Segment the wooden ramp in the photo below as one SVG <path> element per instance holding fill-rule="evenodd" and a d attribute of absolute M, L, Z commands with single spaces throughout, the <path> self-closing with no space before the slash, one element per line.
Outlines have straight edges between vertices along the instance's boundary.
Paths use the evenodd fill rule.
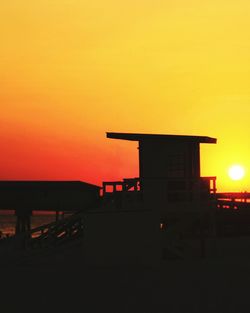
<path fill-rule="evenodd" d="M 32 256 L 42 257 L 52 253 L 56 254 L 60 249 L 62 247 L 81 244 L 83 236 L 83 216 L 80 214 L 74 214 L 74 215 L 46 225 L 43 225 L 28 232 L 20 233 L 11 237 L 2 239 L 0 242 L 0 255 L 1 259 L 0 262 L 8 261 L 19 262 Z"/>

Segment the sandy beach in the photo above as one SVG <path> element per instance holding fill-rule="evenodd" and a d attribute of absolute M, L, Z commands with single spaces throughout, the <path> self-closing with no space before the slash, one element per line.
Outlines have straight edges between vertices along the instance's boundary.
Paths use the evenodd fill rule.
<path fill-rule="evenodd" d="M 1 269 L 1 311 L 7 313 L 45 312 L 72 313 L 88 312 L 161 313 L 165 312 L 172 313 L 238 313 L 249 312 L 250 259 L 236 258 L 229 259 L 182 261 L 169 261 L 159 268 L 87 268 L 78 264 L 74 266 L 73 262 L 65 265 L 61 263 L 48 265 L 38 264 L 26 264 L 12 265 Z"/>

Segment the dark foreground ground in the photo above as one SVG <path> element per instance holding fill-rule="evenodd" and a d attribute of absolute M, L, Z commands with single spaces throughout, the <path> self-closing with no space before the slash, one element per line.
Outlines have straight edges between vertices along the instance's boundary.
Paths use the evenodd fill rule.
<path fill-rule="evenodd" d="M 0 312 L 9 313 L 47 312 L 66 313 L 94 312 L 159 313 L 167 312 L 172 313 L 232 313 L 230 312 L 241 313 L 250 311 L 250 258 L 242 258 L 237 257 L 224 260 L 168 261 L 162 268 L 148 269 L 135 268 L 125 269 L 106 269 L 95 269 L 77 265 L 68 265 L 64 268 L 60 263 L 55 265 L 29 264 L 10 265 L 0 268 Z"/>

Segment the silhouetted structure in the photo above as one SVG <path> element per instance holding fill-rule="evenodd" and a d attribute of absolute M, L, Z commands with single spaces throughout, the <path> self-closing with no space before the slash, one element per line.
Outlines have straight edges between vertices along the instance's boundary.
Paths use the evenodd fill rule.
<path fill-rule="evenodd" d="M 27 255 L 41 258 L 48 253 L 55 254 L 60 252 L 64 260 L 65 252 L 71 257 L 71 253 L 76 253 L 81 261 L 92 266 L 151 265 L 160 264 L 166 260 L 216 256 L 224 257 L 233 255 L 237 252 L 248 256 L 250 228 L 250 193 L 216 193 L 216 177 L 200 177 L 200 143 L 216 143 L 216 139 L 208 137 L 194 136 L 163 135 L 116 133 L 107 133 L 107 138 L 137 141 L 139 145 L 139 177 L 124 179 L 120 181 L 105 181 L 101 187 L 85 183 L 73 182 L 0 182 L 0 209 L 14 209 L 17 215 L 16 236 L 1 241 L 1 258 L 23 257 L 23 247 Z M 76 213 L 52 223 L 30 230 L 30 217 L 32 210 L 69 211 Z"/>
<path fill-rule="evenodd" d="M 86 210 L 93 206 L 97 206 L 99 202 L 100 187 L 92 184 L 76 181 L 0 181 L 0 210 L 15 210 L 15 215 L 17 216 L 16 233 L 29 231 L 31 227 L 30 223 L 30 219 L 33 210 L 36 211 L 74 212 Z"/>
<path fill-rule="evenodd" d="M 139 178 L 125 179 L 121 181 L 103 183 L 103 208 L 87 213 L 85 249 L 88 262 L 94 264 L 127 264 L 131 263 L 146 264 L 154 264 L 164 259 L 181 258 L 196 256 L 204 256 L 212 253 L 212 243 L 215 237 L 215 203 L 216 177 L 200 177 L 200 156 L 199 143 L 216 143 L 216 139 L 207 137 L 195 136 L 162 135 L 115 133 L 107 133 L 108 138 L 139 141 Z"/>

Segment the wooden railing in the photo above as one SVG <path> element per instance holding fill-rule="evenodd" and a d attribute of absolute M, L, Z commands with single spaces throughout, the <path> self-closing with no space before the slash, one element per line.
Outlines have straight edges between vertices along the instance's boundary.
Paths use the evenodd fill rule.
<path fill-rule="evenodd" d="M 60 245 L 68 241 L 75 240 L 73 239 L 79 238 L 83 235 L 84 227 L 84 219 L 83 214 L 78 213 L 71 216 L 67 218 L 64 218 L 56 222 L 38 227 L 25 234 L 25 240 L 24 244 L 26 249 L 32 249 L 44 247 L 49 246 L 55 246 Z"/>
<path fill-rule="evenodd" d="M 250 213 L 250 193 L 246 192 L 236 193 L 238 192 L 228 192 L 226 193 L 218 193 L 216 196 L 218 209 L 228 209 L 245 211 Z"/>
<path fill-rule="evenodd" d="M 51 247 L 55 247 L 74 240 L 83 238 L 84 226 L 84 213 L 78 213 L 49 224 L 43 225 L 33 229 L 31 231 L 20 233 L 11 237 L 0 240 L 0 245 L 1 251 L 5 251 L 6 254 L 12 253 L 17 254 L 21 251 L 33 250 Z"/>
<path fill-rule="evenodd" d="M 145 179 L 144 181 L 145 183 L 152 182 L 149 184 L 157 184 L 157 186 L 162 185 L 164 189 L 168 193 L 178 193 L 182 194 L 187 193 L 191 193 L 198 196 L 203 195 L 207 196 L 216 194 L 216 177 L 212 176 L 208 177 L 201 177 L 197 179 L 183 178 L 162 178 Z M 131 179 L 123 179 L 123 181 L 103 182 L 102 194 L 103 198 L 117 197 L 121 194 L 136 193 L 142 190 L 141 186 L 141 182 L 139 178 L 133 178 Z"/>
<path fill-rule="evenodd" d="M 128 179 L 123 179 L 123 181 L 121 181 L 103 182 L 103 185 L 102 190 L 103 196 L 113 193 L 118 192 L 134 191 L 136 192 L 141 190 L 140 178 L 130 178 Z M 185 186 L 184 189 L 189 189 L 188 184 L 193 183 L 198 183 L 199 185 L 199 189 L 202 189 L 202 184 L 206 185 L 206 189 L 207 187 L 209 191 L 209 193 L 214 194 L 216 193 L 216 177 L 212 176 L 208 176 L 210 177 L 201 177 L 198 179 L 175 178 L 163 179 L 163 181 L 172 182 L 184 182 Z"/>
<path fill-rule="evenodd" d="M 139 178 L 129 178 L 127 179 L 123 179 L 123 181 L 104 182 L 103 183 L 102 191 L 104 196 L 108 194 L 118 192 L 120 191 L 124 192 L 129 191 L 136 191 L 134 192 L 140 191 L 140 182 Z"/>

